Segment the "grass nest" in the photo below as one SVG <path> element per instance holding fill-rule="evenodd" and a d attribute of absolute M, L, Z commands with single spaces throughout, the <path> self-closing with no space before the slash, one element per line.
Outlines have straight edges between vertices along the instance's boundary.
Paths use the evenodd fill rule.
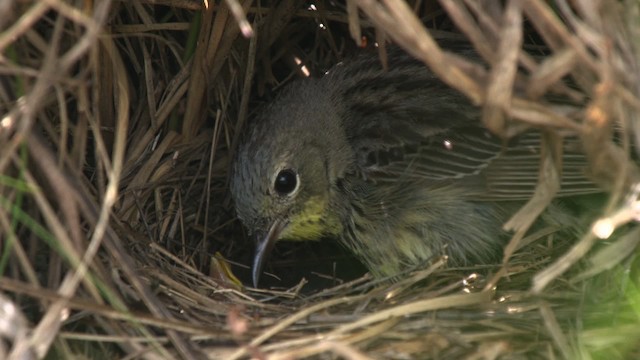
<path fill-rule="evenodd" d="M 462 358 L 467 359 L 596 358 L 623 359 L 640 357 L 640 274 L 638 270 L 638 193 L 637 144 L 640 139 L 640 21 L 640 5 L 635 1 L 415 1 L 278 2 L 169 0 L 47 1 L 5 1 L 0 4 L 0 345 L 0 358 L 292 359 L 309 357 L 357 359 Z M 546 145 L 551 149 L 562 136 L 572 133 L 581 139 L 589 164 L 589 174 L 607 196 L 594 210 L 598 215 L 571 238 L 561 238 L 552 232 L 525 233 L 528 225 L 553 197 L 553 156 L 542 157 L 540 182 L 533 198 L 509 223 L 515 235 L 505 250 L 506 264 L 451 269 L 442 258 L 393 280 L 370 278 L 351 256 L 335 244 L 283 244 L 277 248 L 262 290 L 247 287 L 253 246 L 234 217 L 227 189 L 229 161 L 251 114 L 279 88 L 305 71 L 317 76 L 363 47 L 377 47 L 383 62 L 388 43 L 404 49 L 483 109 L 482 122 L 494 133 L 507 138 L 533 126 L 553 135 Z M 440 49 L 434 37 L 467 39 L 489 66 L 482 67 Z M 551 92 L 569 99 L 563 108 L 555 108 L 542 101 Z M 526 47 L 540 51 L 534 58 Z"/>

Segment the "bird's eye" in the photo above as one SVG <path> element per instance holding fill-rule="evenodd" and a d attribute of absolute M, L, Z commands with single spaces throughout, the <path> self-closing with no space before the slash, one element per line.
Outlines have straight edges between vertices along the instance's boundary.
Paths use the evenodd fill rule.
<path fill-rule="evenodd" d="M 276 176 L 274 184 L 274 188 L 279 195 L 288 195 L 294 192 L 298 185 L 298 178 L 297 173 L 290 169 L 284 169 L 279 172 Z"/>

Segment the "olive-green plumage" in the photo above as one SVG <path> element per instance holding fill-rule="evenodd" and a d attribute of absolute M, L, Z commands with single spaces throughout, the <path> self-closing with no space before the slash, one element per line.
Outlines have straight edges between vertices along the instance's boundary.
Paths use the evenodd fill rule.
<path fill-rule="evenodd" d="M 304 79 L 291 84 L 253 120 L 234 160 L 231 188 L 238 216 L 259 242 L 254 267 L 254 284 L 258 280 L 263 262 L 276 240 L 315 240 L 323 237 L 336 238 L 357 255 L 375 276 L 391 275 L 441 254 L 447 254 L 453 264 L 483 263 L 499 259 L 501 246 L 506 238 L 500 227 L 511 213 L 530 196 L 537 180 L 540 142 L 538 133 L 532 132 L 507 143 L 489 134 L 479 123 L 479 111 L 460 94 L 440 82 L 425 66 L 399 51 L 391 51 L 388 71 L 384 72 L 375 54 L 365 55 L 336 66 L 321 79 Z M 582 176 L 584 159 L 581 155 L 566 153 L 563 189 L 565 194 L 593 191 L 593 185 Z"/>

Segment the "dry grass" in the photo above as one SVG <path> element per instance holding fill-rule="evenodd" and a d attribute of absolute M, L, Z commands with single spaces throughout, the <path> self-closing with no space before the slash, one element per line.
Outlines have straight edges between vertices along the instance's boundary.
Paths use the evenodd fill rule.
<path fill-rule="evenodd" d="M 638 170 L 633 147 L 640 139 L 640 43 L 640 5 L 633 1 L 443 1 L 408 5 L 400 0 L 352 0 L 343 7 L 317 2 L 314 10 L 293 0 L 261 4 L 223 0 L 206 8 L 196 0 L 74 2 L 46 0 L 0 2 L 0 214 L 0 358 L 137 358 L 288 359 L 305 357 L 361 359 L 454 358 L 477 359 L 518 358 L 634 358 L 640 356 L 640 297 L 637 254 L 638 228 L 626 223 L 638 218 Z M 516 234 L 506 250 L 505 265 L 451 270 L 441 259 L 394 282 L 340 274 L 344 263 L 331 247 L 326 256 L 299 244 L 282 251 L 281 260 L 291 254 L 325 265 L 324 274 L 297 272 L 272 291 L 242 287 L 233 274 L 245 279 L 252 247 L 234 218 L 226 188 L 229 159 L 252 110 L 300 71 L 293 59 L 297 58 L 317 75 L 354 51 L 364 35 L 369 43 L 393 41 L 429 66 L 435 73 L 483 108 L 483 123 L 496 134 L 509 137 L 533 125 L 554 135 L 577 134 L 583 141 L 593 179 L 611 194 L 594 231 L 585 226 L 582 239 L 558 239 L 555 234 L 542 234 L 533 242 L 524 232 L 557 191 L 555 150 L 560 136 L 548 136 L 548 150 L 541 160 L 541 181 L 535 196 L 507 225 Z M 490 67 L 486 68 L 440 49 L 431 34 L 468 38 Z M 535 59 L 523 51 L 523 42 L 542 44 L 549 51 Z M 542 100 L 549 93 L 569 99 L 563 108 L 550 106 Z M 617 227 L 618 233 L 605 243 L 597 237 Z M 235 261 L 230 273 L 226 261 L 212 255 L 216 252 Z M 279 270 L 299 267 L 288 262 Z M 311 284 L 298 280 L 306 275 Z"/>

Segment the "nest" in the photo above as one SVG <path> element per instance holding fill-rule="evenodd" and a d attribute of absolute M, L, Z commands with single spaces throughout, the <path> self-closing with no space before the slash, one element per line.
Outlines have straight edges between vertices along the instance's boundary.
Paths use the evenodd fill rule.
<path fill-rule="evenodd" d="M 632 1 L 429 1 L 419 2 L 354 0 L 342 5 L 331 2 L 199 2 L 194 0 L 73 2 L 53 1 L 4 1 L 0 6 L 0 149 L 0 305 L 0 358 L 136 358 L 287 359 L 308 357 L 357 359 L 380 358 L 636 358 L 640 356 L 639 291 L 636 250 L 640 235 L 631 222 L 638 218 L 638 172 L 634 147 L 640 139 L 639 3 Z M 593 209 L 599 215 L 571 239 L 559 239 L 551 233 L 528 234 L 527 228 L 555 194 L 553 150 L 541 158 L 541 176 L 535 196 L 506 224 L 516 235 L 505 249 L 505 264 L 451 269 L 442 258 L 393 280 L 369 278 L 340 247 L 323 244 L 280 245 L 269 271 L 286 276 L 272 281 L 269 290 L 245 287 L 253 246 L 234 217 L 227 189 L 229 161 L 252 111 L 303 70 L 318 75 L 363 46 L 377 45 L 382 61 L 388 44 L 401 47 L 483 109 L 483 124 L 495 134 L 508 138 L 534 126 L 551 135 L 545 145 L 554 150 L 563 135 L 574 134 L 582 140 L 591 178 L 609 195 L 603 205 Z M 488 65 L 484 67 L 440 49 L 433 36 L 467 39 Z M 553 107 L 542 101 L 549 93 L 566 97 L 565 107 Z M 526 46 L 541 50 L 534 58 Z"/>

